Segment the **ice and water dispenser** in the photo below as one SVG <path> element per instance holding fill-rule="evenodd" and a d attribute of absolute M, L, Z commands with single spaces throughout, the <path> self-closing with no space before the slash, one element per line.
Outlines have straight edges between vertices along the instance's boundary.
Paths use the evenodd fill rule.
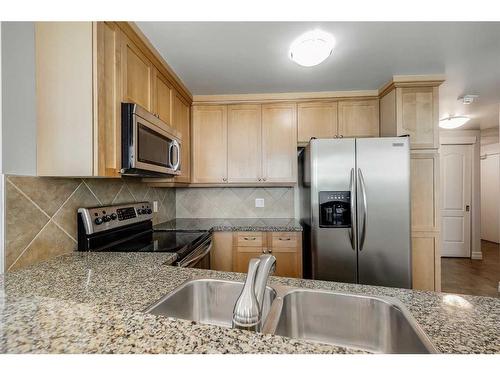
<path fill-rule="evenodd" d="M 319 227 L 324 228 L 351 228 L 351 197 L 349 191 L 319 191 Z"/>

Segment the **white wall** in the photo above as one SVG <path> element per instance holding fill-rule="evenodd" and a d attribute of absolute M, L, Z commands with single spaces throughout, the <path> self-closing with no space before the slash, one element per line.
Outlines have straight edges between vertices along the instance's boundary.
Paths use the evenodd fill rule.
<path fill-rule="evenodd" d="M 481 146 L 487 145 L 490 144 L 495 144 L 499 143 L 499 128 L 490 128 L 486 129 L 482 129 L 480 133 L 481 135 Z"/>
<path fill-rule="evenodd" d="M 35 88 L 35 31 L 33 22 L 1 22 L 1 50 L 2 59 L 1 64 L 2 78 L 2 121 L 3 125 L 2 132 L 2 167 L 4 174 L 30 175 L 36 175 L 36 111 Z"/>
<path fill-rule="evenodd" d="M 474 259 L 482 259 L 480 227 L 481 217 L 481 204 L 480 193 L 481 189 L 480 184 L 480 144 L 481 134 L 479 130 L 441 130 L 439 134 L 441 143 L 446 143 L 451 138 L 456 138 L 458 143 L 463 143 L 463 139 L 472 139 L 471 143 L 473 147 L 472 168 L 472 181 L 471 220 L 471 257 Z"/>
<path fill-rule="evenodd" d="M 500 210 L 500 164 L 499 159 L 500 155 L 500 143 L 488 144 L 481 147 L 481 205 L 482 209 L 481 214 L 481 239 L 487 240 L 496 243 L 500 242 L 500 222 L 499 218 Z"/>

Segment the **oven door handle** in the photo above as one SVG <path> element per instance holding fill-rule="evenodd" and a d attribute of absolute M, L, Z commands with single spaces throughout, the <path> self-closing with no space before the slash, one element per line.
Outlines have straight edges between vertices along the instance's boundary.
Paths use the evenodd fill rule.
<path fill-rule="evenodd" d="M 188 267 L 204 257 L 210 252 L 212 248 L 213 242 L 214 241 L 210 240 L 208 247 L 200 254 L 191 259 L 188 259 L 185 263 L 182 261 L 179 262 L 179 267 Z"/>

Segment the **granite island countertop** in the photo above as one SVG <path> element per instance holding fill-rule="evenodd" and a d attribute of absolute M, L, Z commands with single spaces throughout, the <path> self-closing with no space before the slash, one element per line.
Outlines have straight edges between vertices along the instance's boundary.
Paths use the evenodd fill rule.
<path fill-rule="evenodd" d="M 166 256 L 162 254 L 132 253 L 75 253 L 60 257 L 4 275 L 0 282 L 4 293 L 0 295 L 0 352 L 19 353 L 358 353 L 354 349 L 201 324 L 141 313 L 146 307 L 191 277 L 214 277 L 223 279 L 240 280 L 244 278 L 244 274 L 172 267 L 165 264 Z M 329 290 L 396 297 L 407 307 L 439 351 L 446 353 L 500 353 L 500 298 L 450 295 L 439 293 L 309 280 L 271 277 L 269 283 Z"/>
<path fill-rule="evenodd" d="M 234 218 L 230 219 L 204 218 L 198 219 L 178 218 L 166 222 L 160 223 L 154 226 L 154 230 L 202 230 L 225 231 L 250 231 L 273 232 L 283 232 L 302 231 L 302 227 L 297 219 L 289 218 Z"/>

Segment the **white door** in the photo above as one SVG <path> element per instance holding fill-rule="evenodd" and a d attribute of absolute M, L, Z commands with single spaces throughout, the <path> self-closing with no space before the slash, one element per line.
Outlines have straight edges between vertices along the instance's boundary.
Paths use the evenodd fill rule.
<path fill-rule="evenodd" d="M 499 243 L 499 209 L 500 173 L 499 154 L 486 154 L 481 161 L 481 239 L 493 242 Z"/>
<path fill-rule="evenodd" d="M 470 257 L 470 249 L 471 227 L 470 222 L 471 206 L 471 163 L 472 145 L 443 145 L 441 148 L 441 203 L 442 225 L 442 240 L 443 244 L 441 254 L 444 257 Z"/>

